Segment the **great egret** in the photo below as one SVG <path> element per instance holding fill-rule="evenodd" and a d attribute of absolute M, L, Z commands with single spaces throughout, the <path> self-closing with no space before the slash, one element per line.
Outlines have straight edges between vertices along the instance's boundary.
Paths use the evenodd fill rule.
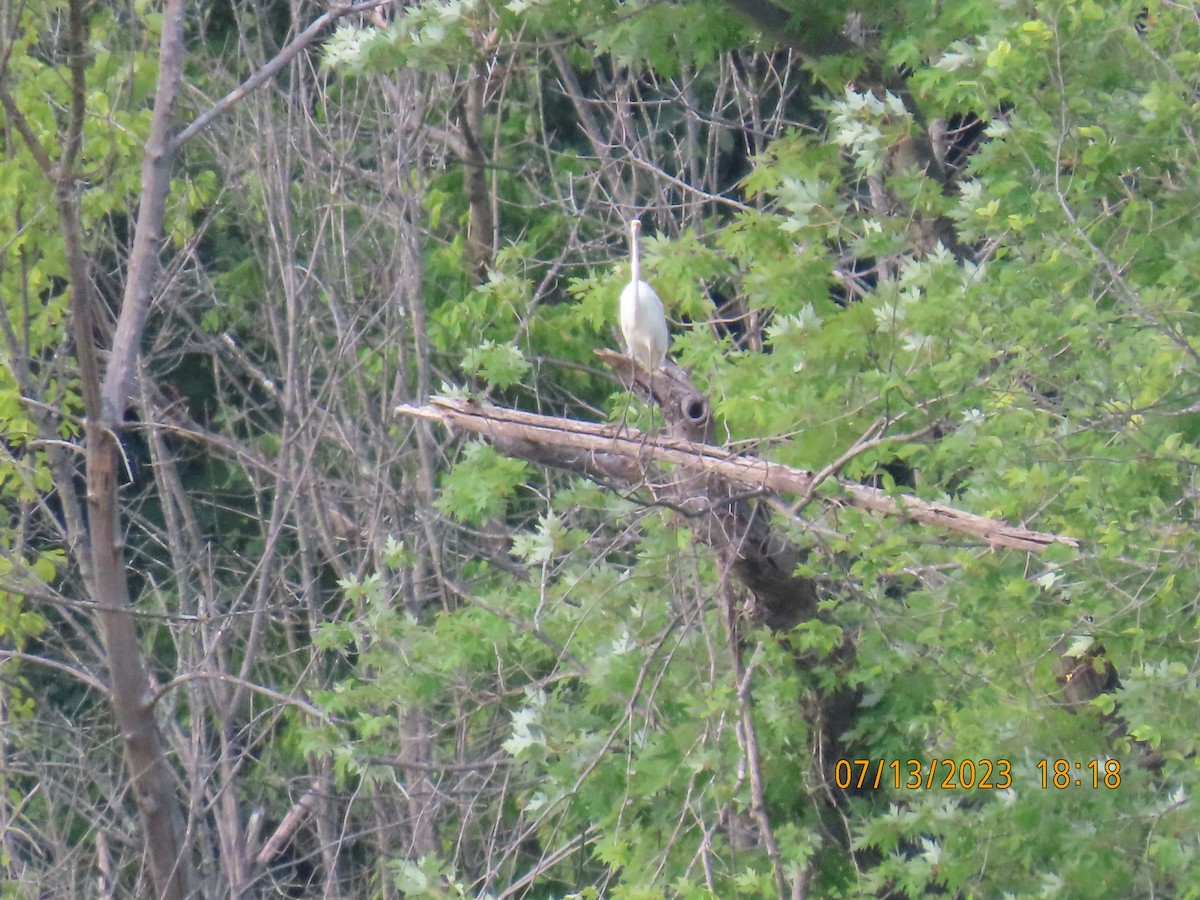
<path fill-rule="evenodd" d="M 619 314 L 620 326 L 626 341 L 629 357 L 653 373 L 661 368 L 665 360 L 669 341 L 669 333 L 662 302 L 652 287 L 640 278 L 640 221 L 635 218 L 630 221 L 631 281 L 621 292 Z"/>

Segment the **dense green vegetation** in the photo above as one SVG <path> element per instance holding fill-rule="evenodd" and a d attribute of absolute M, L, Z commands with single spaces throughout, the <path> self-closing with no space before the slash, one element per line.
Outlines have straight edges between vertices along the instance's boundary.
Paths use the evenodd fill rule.
<path fill-rule="evenodd" d="M 812 0 L 442 0 L 349 7 L 238 3 L 182 8 L 181 53 L 171 64 L 175 5 L 0 2 L 0 503 L 0 896 L 640 897 L 1199 896 L 1200 536 L 1196 535 L 1200 404 L 1200 11 L 1180 2 L 1065 0 L 819 3 Z M 818 589 L 821 614 L 785 628 L 764 625 L 746 581 L 709 544 L 696 517 L 652 502 L 644 485 L 589 480 L 393 411 L 459 392 L 555 417 L 620 421 L 628 396 L 593 351 L 619 346 L 615 303 L 627 276 L 626 221 L 645 223 L 644 269 L 674 321 L 671 355 L 711 401 L 721 445 L 828 476 L 812 497 L 744 497 L 803 557 L 797 576 Z M 838 497 L 839 478 L 1074 539 L 1037 555 L 851 506 Z M 105 465 L 116 471 L 116 551 L 128 599 L 104 567 Z M 145 157 L 168 166 L 157 237 Z M 170 129 L 165 155 L 153 153 L 156 121 Z M 644 429 L 656 420 L 638 400 L 629 416 Z M 160 100 L 178 69 L 178 101 Z"/>

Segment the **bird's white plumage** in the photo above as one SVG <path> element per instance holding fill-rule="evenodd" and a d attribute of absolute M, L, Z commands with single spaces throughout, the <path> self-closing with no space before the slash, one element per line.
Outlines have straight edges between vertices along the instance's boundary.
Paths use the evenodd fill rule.
<path fill-rule="evenodd" d="M 669 333 L 662 302 L 652 287 L 640 278 L 640 252 L 639 247 L 640 221 L 634 218 L 630 223 L 631 261 L 631 281 L 621 292 L 619 315 L 620 324 L 631 358 L 650 371 L 657 371 L 664 363 L 669 342 Z"/>

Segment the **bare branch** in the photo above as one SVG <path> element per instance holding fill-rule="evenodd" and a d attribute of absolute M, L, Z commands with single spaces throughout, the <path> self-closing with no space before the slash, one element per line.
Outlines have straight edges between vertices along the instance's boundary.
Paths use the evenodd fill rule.
<path fill-rule="evenodd" d="M 260 865 L 268 865 L 279 853 L 319 803 L 323 789 L 323 781 L 318 779 L 313 781 L 310 787 L 292 807 L 284 817 L 280 824 L 257 855 L 255 861 Z"/>
<path fill-rule="evenodd" d="M 54 181 L 54 165 L 53 161 L 40 142 L 8 91 L 3 81 L 0 79 L 0 104 L 3 108 L 7 117 L 13 124 L 32 155 L 36 163 L 49 180 Z"/>
<path fill-rule="evenodd" d="M 155 693 L 152 703 L 156 703 L 172 689 L 198 681 L 211 681 L 237 685 L 250 692 L 265 696 L 287 706 L 292 706 L 322 722 L 329 721 L 328 716 L 316 707 L 300 698 L 289 696 L 266 686 L 249 682 L 234 675 L 222 672 L 208 672 L 198 671 L 182 675 L 161 686 Z"/>
<path fill-rule="evenodd" d="M 92 673 L 82 668 L 49 657 L 13 650 L 0 650 L 0 662 L 15 660 L 43 666 L 65 674 L 91 689 L 105 694 L 108 689 L 104 683 Z"/>
<path fill-rule="evenodd" d="M 714 475 L 746 490 L 804 495 L 817 478 L 817 474 L 746 455 L 732 456 L 723 448 L 678 439 L 631 433 L 619 434 L 610 426 L 539 415 L 451 398 L 434 397 L 428 407 L 397 406 L 397 414 L 439 421 L 454 430 L 472 432 L 490 439 L 503 439 L 562 449 L 592 457 L 611 456 L 627 461 L 668 463 L 703 475 Z M 979 538 L 992 548 L 1008 548 L 1037 553 L 1056 543 L 1077 548 L 1079 542 L 1067 536 L 1034 531 L 911 496 L 896 497 L 874 488 L 839 479 L 827 502 L 846 502 L 852 506 Z"/>
<path fill-rule="evenodd" d="M 733 664 L 733 675 L 738 703 L 739 718 L 735 726 L 735 735 L 742 753 L 741 767 L 749 776 L 751 792 L 751 813 L 759 827 L 759 838 L 770 860 L 778 900 L 786 900 L 788 893 L 783 861 L 767 809 L 762 768 L 762 759 L 753 712 L 752 681 L 757 666 L 754 660 L 762 654 L 762 641 L 750 655 L 751 663 L 746 663 L 747 647 L 741 634 L 738 620 L 734 611 L 736 607 L 731 586 L 727 583 L 723 588 L 722 605 L 727 624 L 727 639 Z"/>
<path fill-rule="evenodd" d="M 127 279 L 109 363 L 102 390 L 102 415 L 109 426 L 116 427 L 122 420 L 141 337 L 152 298 L 170 179 L 173 146 L 169 138 L 169 129 L 180 84 L 183 62 L 183 12 L 181 3 L 172 1 L 165 8 L 159 63 L 160 69 L 149 133 L 143 158 L 137 224 L 127 270 Z"/>
<path fill-rule="evenodd" d="M 169 141 L 168 152 L 173 153 L 187 141 L 206 128 L 249 93 L 267 83 L 301 52 L 313 43 L 331 24 L 348 15 L 372 10 L 393 4 L 394 0 L 370 0 L 360 4 L 348 4 L 334 8 L 317 17 L 310 25 L 260 69 L 214 104 L 210 109 L 200 115 Z"/>

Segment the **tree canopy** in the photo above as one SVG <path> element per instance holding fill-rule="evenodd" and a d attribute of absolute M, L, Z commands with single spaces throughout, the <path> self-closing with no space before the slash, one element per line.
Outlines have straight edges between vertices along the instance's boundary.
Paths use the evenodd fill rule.
<path fill-rule="evenodd" d="M 1200 819 L 1195 806 L 1200 680 L 1200 343 L 1200 10 L 1174 0 L 955 0 L 834 4 L 802 0 L 446 0 L 199 4 L 0 0 L 0 504 L 0 897 L 635 897 L 1200 896 Z M 650 380 L 596 352 L 620 348 L 616 300 L 629 278 L 628 221 L 643 221 L 642 272 L 667 307 L 673 364 Z M 619 464 L 429 422 L 429 409 L 510 410 L 634 437 Z M 698 401 L 711 453 L 810 472 L 803 491 L 747 481 L 691 485 L 661 436 L 687 412 L 663 402 L 664 379 Z M 935 506 L 1049 537 L 1024 550 L 904 513 Z M 783 615 L 771 595 L 782 589 L 802 598 Z"/>

